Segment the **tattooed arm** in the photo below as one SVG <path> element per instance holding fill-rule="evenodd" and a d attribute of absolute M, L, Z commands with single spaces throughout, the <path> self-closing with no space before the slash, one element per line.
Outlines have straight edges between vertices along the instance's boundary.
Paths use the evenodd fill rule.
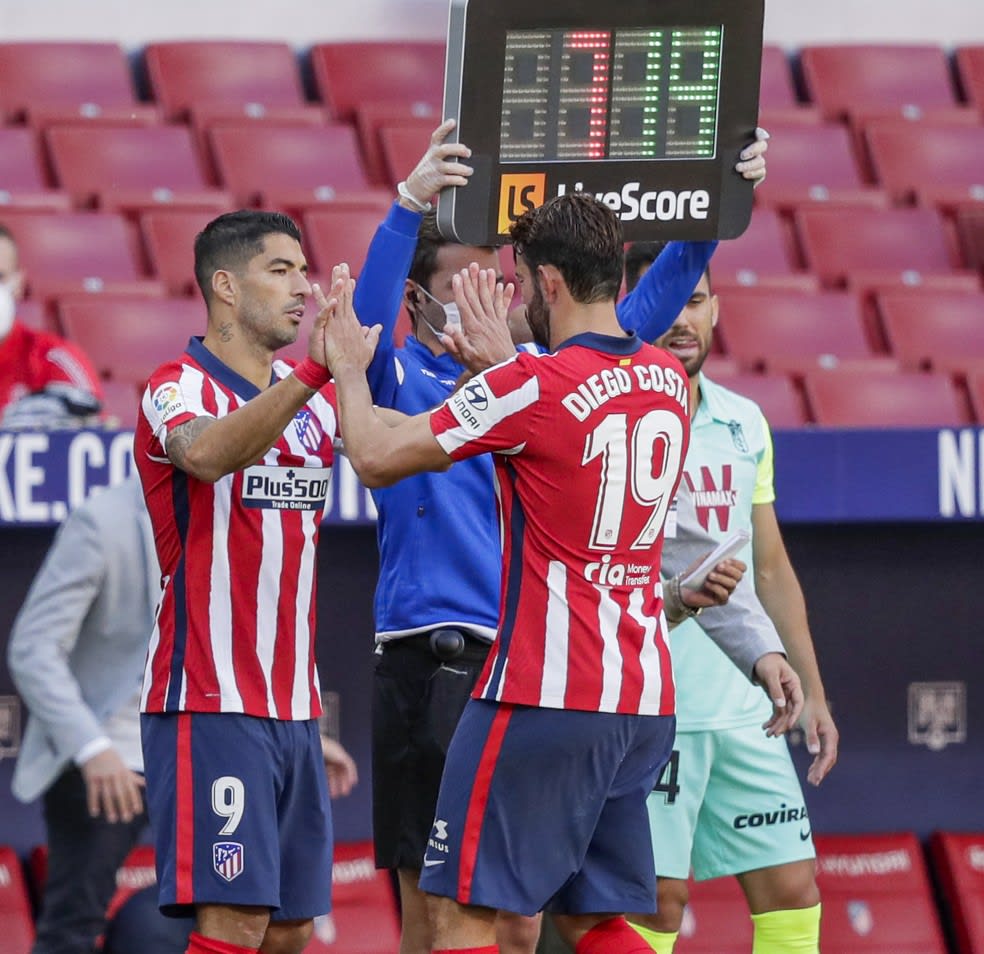
<path fill-rule="evenodd" d="M 213 482 L 256 461 L 275 443 L 296 413 L 315 392 L 292 373 L 222 419 L 198 417 L 176 427 L 166 438 L 166 454 L 174 465 L 199 480 Z"/>

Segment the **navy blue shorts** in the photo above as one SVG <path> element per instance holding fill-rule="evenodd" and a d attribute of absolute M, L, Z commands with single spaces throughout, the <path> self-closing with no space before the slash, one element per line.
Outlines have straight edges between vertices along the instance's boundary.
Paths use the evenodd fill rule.
<path fill-rule="evenodd" d="M 179 713 L 142 715 L 141 722 L 148 807 L 154 838 L 161 911 L 170 916 L 185 916 L 198 904 L 248 905 L 269 907 L 274 920 L 308 919 L 330 911 L 332 840 L 331 812 L 317 722 L 272 720 L 237 714 Z"/>
<path fill-rule="evenodd" d="M 675 717 L 641 716 L 526 707 L 473 699 L 467 704 L 450 747 L 420 881 L 422 890 L 466 903 L 531 915 L 542 909 L 559 913 L 654 912 L 656 885 L 646 800 L 673 748 Z"/>

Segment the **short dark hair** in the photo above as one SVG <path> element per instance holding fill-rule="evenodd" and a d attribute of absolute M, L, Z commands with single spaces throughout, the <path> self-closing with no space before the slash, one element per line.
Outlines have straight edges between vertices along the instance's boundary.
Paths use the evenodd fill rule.
<path fill-rule="evenodd" d="M 437 257 L 440 249 L 450 244 L 459 244 L 443 236 L 438 229 L 436 211 L 430 210 L 423 215 L 418 231 L 417 241 L 408 276 L 411 280 L 430 291 L 430 282 L 437 269 Z M 488 250 L 494 250 L 494 246 L 488 246 Z"/>
<path fill-rule="evenodd" d="M 632 291 L 638 283 L 645 268 L 652 265 L 666 246 L 666 241 L 639 241 L 631 244 L 625 254 L 625 279 L 627 291 Z"/>
<path fill-rule="evenodd" d="M 522 257 L 533 275 L 541 264 L 553 265 L 559 270 L 574 300 L 584 304 L 616 299 L 622 283 L 624 253 L 622 231 L 618 218 L 610 207 L 586 193 L 569 193 L 553 198 L 540 207 L 527 211 L 513 225 L 510 230 L 516 256 Z"/>
<path fill-rule="evenodd" d="M 194 245 L 195 273 L 196 281 L 206 301 L 210 301 L 212 276 L 218 270 L 240 271 L 254 257 L 263 251 L 265 236 L 272 234 L 284 234 L 300 242 L 301 232 L 295 222 L 288 216 L 282 213 L 253 210 L 241 210 L 221 215 L 210 222 L 196 237 Z"/>

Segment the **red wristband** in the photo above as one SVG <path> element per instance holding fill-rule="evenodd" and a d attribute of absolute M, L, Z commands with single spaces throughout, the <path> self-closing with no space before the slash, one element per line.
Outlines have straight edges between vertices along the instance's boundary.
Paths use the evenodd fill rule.
<path fill-rule="evenodd" d="M 316 362 L 308 355 L 293 369 L 293 373 L 304 386 L 320 391 L 330 380 L 331 376 L 329 370 Z"/>

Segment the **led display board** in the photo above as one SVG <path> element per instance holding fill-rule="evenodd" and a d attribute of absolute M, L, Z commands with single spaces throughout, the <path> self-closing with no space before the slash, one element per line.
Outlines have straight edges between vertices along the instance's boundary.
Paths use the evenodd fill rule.
<path fill-rule="evenodd" d="M 451 0 L 445 92 L 445 116 L 457 119 L 454 138 L 470 145 L 474 172 L 466 189 L 448 189 L 439 197 L 438 224 L 443 234 L 469 244 L 500 244 L 515 217 L 556 194 L 574 190 L 596 193 L 619 214 L 627 239 L 679 238 L 699 239 L 736 237 L 746 228 L 751 211 L 751 185 L 733 170 L 740 151 L 752 139 L 757 120 L 764 0 L 621 0 L 607 5 L 579 0 L 541 4 L 532 0 Z"/>

